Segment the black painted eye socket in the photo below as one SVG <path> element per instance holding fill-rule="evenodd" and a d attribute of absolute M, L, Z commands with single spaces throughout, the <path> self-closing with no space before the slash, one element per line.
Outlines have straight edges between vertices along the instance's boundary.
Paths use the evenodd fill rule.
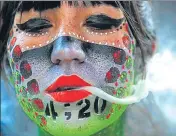
<path fill-rule="evenodd" d="M 105 30 L 112 29 L 112 27 L 116 27 L 115 28 L 120 26 L 124 19 L 124 18 L 119 19 L 115 19 L 103 14 L 98 14 L 100 15 L 93 15 L 87 18 L 84 24 L 84 26 L 97 30 Z"/>
<path fill-rule="evenodd" d="M 39 33 L 43 31 L 45 29 L 52 27 L 52 24 L 50 23 L 51 22 L 45 19 L 39 18 L 34 18 L 32 19 L 31 19 L 26 22 L 22 24 L 17 24 L 17 26 L 20 30 L 31 33 Z"/>

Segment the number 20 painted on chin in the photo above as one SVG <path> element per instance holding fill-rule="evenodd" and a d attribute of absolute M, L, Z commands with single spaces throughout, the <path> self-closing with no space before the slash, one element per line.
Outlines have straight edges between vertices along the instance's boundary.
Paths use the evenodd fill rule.
<path fill-rule="evenodd" d="M 90 107 L 90 101 L 87 99 L 85 99 L 80 101 L 75 105 L 80 106 L 85 103 L 85 106 L 81 109 L 79 111 L 78 115 L 78 119 L 87 118 L 91 116 L 91 112 L 87 112 L 87 111 Z M 106 106 L 106 102 L 107 104 L 106 100 L 101 99 L 98 97 L 96 97 L 94 103 L 94 110 L 96 114 L 100 114 L 101 113 L 105 110 Z M 58 113 L 55 111 L 53 101 L 50 101 L 50 104 L 51 114 L 49 108 L 49 104 L 47 104 L 45 111 L 46 116 L 51 116 L 52 113 L 52 117 L 55 121 L 57 116 L 58 118 Z M 65 116 L 67 117 L 66 120 L 70 120 L 72 115 L 71 112 L 65 112 Z M 99 101 L 102 100 L 102 104 L 99 111 Z M 68 107 L 71 105 L 68 103 L 63 105 L 66 107 Z"/>

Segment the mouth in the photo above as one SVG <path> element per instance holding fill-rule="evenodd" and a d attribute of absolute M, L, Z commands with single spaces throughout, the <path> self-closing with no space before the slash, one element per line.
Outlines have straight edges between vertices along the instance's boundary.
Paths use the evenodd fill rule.
<path fill-rule="evenodd" d="M 81 78 L 76 75 L 72 75 L 70 76 L 62 76 L 60 77 L 52 84 L 45 90 L 45 93 L 50 96 L 54 99 L 54 101 L 60 102 L 67 103 L 75 102 L 87 97 L 90 95 L 91 95 L 91 93 L 85 90 L 81 89 L 81 88 L 86 86 L 90 86 L 92 85 L 88 83 Z"/>

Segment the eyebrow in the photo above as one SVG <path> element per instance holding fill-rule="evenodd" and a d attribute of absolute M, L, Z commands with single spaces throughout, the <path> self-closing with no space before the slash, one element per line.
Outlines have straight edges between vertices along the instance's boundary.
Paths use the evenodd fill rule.
<path fill-rule="evenodd" d="M 17 11 L 20 12 L 28 11 L 33 8 L 34 8 L 35 11 L 43 12 L 42 11 L 50 9 L 57 8 L 61 6 L 61 1 L 51 1 L 53 2 L 45 1 L 33 1 L 35 2 L 29 1 L 24 1 L 20 3 L 19 2 L 19 6 Z M 105 4 L 105 5 L 109 5 L 115 7 L 119 7 L 118 2 L 114 1 L 83 1 L 83 6 L 87 7 L 90 6 L 97 6 Z M 77 7 L 79 5 L 78 2 L 79 1 L 67 1 L 67 2 L 69 6 L 73 6 Z"/>

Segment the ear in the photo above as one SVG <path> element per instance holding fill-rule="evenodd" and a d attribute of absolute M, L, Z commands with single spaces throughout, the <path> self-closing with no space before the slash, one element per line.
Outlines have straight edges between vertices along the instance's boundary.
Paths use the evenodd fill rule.
<path fill-rule="evenodd" d="M 6 52 L 3 58 L 2 64 L 1 68 L 2 66 L 2 72 L 4 73 L 5 79 L 6 77 L 8 81 L 13 85 L 14 85 L 14 79 L 12 71 L 8 57 L 7 53 Z"/>

